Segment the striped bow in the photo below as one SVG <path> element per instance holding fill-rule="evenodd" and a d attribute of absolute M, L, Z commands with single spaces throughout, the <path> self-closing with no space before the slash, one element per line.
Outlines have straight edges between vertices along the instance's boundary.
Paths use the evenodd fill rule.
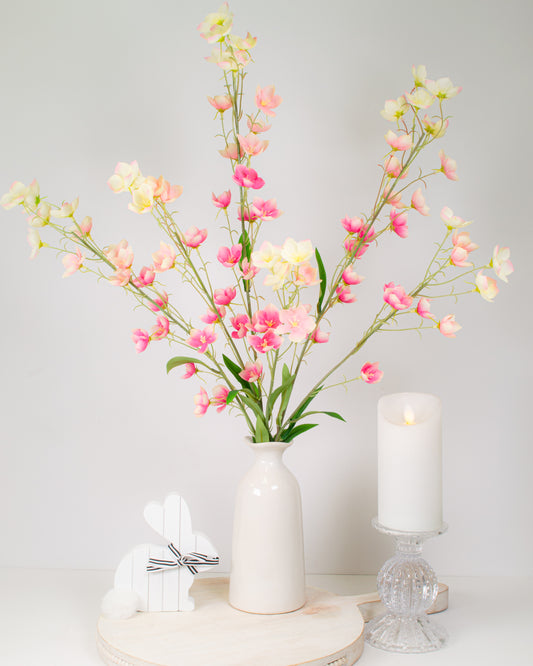
<path fill-rule="evenodd" d="M 201 553 L 193 552 L 182 555 L 171 542 L 168 547 L 173 556 L 173 560 L 165 560 L 150 557 L 148 563 L 146 570 L 149 572 L 163 571 L 178 567 L 186 566 L 192 574 L 198 573 L 197 566 L 217 565 L 219 562 L 219 556 L 208 556 Z"/>

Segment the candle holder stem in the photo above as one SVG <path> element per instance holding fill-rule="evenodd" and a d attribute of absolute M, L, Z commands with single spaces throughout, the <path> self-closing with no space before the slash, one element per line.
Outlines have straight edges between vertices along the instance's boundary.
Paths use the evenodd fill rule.
<path fill-rule="evenodd" d="M 388 529 L 374 520 L 373 525 L 378 531 L 393 536 L 395 541 L 395 555 L 385 563 L 378 574 L 377 583 L 380 598 L 387 609 L 386 613 L 368 623 L 366 631 L 366 641 L 371 645 L 384 650 L 407 653 L 419 653 L 433 651 L 442 648 L 447 640 L 447 632 L 437 623 L 428 617 L 426 613 L 438 595 L 438 584 L 435 572 L 421 554 L 424 541 L 445 531 L 446 525 L 432 532 L 401 532 Z"/>

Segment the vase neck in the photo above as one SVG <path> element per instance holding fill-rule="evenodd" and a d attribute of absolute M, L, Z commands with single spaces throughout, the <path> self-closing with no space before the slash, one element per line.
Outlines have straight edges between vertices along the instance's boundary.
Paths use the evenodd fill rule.
<path fill-rule="evenodd" d="M 254 452 L 255 453 L 256 461 L 268 464 L 279 464 L 282 460 L 283 454 L 290 444 L 285 442 L 267 442 L 257 443 L 248 441 L 247 443 Z"/>

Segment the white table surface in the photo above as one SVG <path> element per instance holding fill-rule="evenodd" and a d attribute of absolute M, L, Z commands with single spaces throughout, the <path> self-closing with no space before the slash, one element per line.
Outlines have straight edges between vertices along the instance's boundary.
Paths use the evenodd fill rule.
<path fill-rule="evenodd" d="M 0 569 L 0 665 L 5 666 L 102 666 L 95 647 L 96 624 L 101 599 L 112 585 L 113 572 L 103 571 Z M 433 617 L 446 627 L 450 635 L 449 645 L 441 651 L 422 655 L 401 655 L 384 652 L 367 646 L 358 664 L 365 666 L 431 666 L 436 665 L 459 666 L 533 666 L 533 578 L 509 577 L 489 578 L 451 577 L 441 579 L 450 586 L 449 610 Z M 340 594 L 361 594 L 375 590 L 375 576 L 309 575 L 308 584 Z"/>

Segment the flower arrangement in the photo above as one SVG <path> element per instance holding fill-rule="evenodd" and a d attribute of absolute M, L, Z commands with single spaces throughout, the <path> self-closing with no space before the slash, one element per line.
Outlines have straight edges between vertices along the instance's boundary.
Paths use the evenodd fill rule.
<path fill-rule="evenodd" d="M 394 127 L 384 134 L 387 147 L 373 208 L 363 215 L 341 219 L 339 226 L 339 257 L 336 265 L 326 271 L 320 252 L 309 239 L 298 240 L 288 237 L 280 247 L 265 239 L 262 231 L 282 215 L 276 200 L 261 193 L 267 185 L 256 160 L 269 146 L 267 135 L 282 100 L 272 85 L 256 88 L 253 109 L 244 109 L 244 82 L 257 39 L 249 33 L 243 38 L 232 34 L 233 17 L 226 2 L 198 26 L 201 36 L 214 47 L 208 59 L 222 72 L 221 91 L 208 99 L 220 123 L 221 155 L 229 165 L 227 189 L 211 199 L 227 233 L 227 245 L 217 248 L 209 247 L 209 229 L 179 225 L 171 206 L 184 191 L 161 177 L 143 176 L 137 162 L 119 162 L 108 183 L 114 193 L 130 193 L 129 209 L 138 215 L 151 214 L 165 237 L 146 264 L 134 269 L 134 252 L 127 240 L 105 246 L 94 238 L 92 218 L 78 216 L 78 198 L 58 205 L 47 202 L 35 180 L 28 186 L 16 181 L 0 201 L 6 210 L 19 205 L 28 216 L 31 259 L 43 248 L 53 249 L 61 255 L 65 278 L 77 272 L 91 273 L 124 290 L 156 317 L 151 329 L 134 329 L 132 337 L 137 352 L 143 352 L 152 344 L 163 339 L 188 350 L 168 360 L 167 371 L 182 367 L 185 380 L 193 377 L 205 383 L 194 397 L 194 413 L 200 417 L 212 406 L 219 412 L 227 408 L 242 413 L 254 441 L 289 441 L 318 424 L 307 421 L 318 413 L 342 420 L 338 412 L 310 410 L 311 401 L 328 388 L 326 380 L 362 349 L 368 339 L 381 330 L 401 330 L 396 324 L 407 316 L 410 330 L 437 330 L 446 337 L 454 337 L 461 327 L 452 313 L 434 314 L 432 300 L 451 298 L 474 292 L 491 302 L 498 292 L 496 280 L 485 273 L 490 269 L 504 282 L 513 269 L 508 248 L 496 246 L 489 261 L 474 266 L 470 256 L 478 247 L 465 229 L 470 223 L 445 206 L 440 212 L 444 234 L 428 258 L 427 268 L 416 285 L 408 290 L 388 276 L 383 288 L 383 305 L 358 338 L 306 392 L 296 405 L 292 395 L 301 369 L 317 345 L 329 343 L 329 316 L 333 309 L 351 308 L 356 300 L 355 288 L 364 280 L 358 270 L 364 256 L 373 253 L 382 234 L 396 234 L 399 244 L 409 237 L 408 215 L 430 215 L 424 192 L 431 178 L 440 176 L 457 181 L 457 163 L 440 149 L 440 164 L 426 170 L 418 166 L 420 155 L 430 144 L 445 137 L 450 123 L 444 107 L 462 90 L 447 78 L 429 79 L 424 66 L 413 67 L 414 82 L 410 92 L 386 101 L 380 115 Z M 196 292 L 206 307 L 200 322 L 193 321 L 169 297 L 164 279 L 176 277 Z M 384 375 L 377 362 L 365 361 L 354 378 L 372 385 Z M 208 253 L 225 269 L 227 277 L 221 283 L 209 268 Z M 42 241 L 40 231 L 55 232 L 57 241 Z"/>

